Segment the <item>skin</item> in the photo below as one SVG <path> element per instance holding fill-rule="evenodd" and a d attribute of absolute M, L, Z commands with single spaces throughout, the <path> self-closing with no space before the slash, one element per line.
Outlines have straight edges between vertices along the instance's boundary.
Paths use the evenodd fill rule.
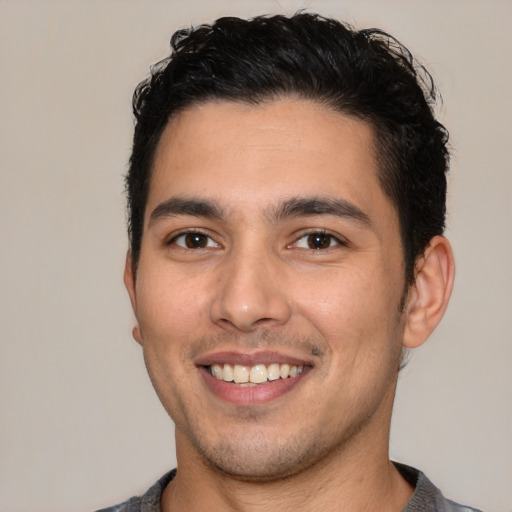
<path fill-rule="evenodd" d="M 372 127 L 312 102 L 288 98 L 253 106 L 226 102 L 205 103 L 185 110 L 169 123 L 158 145 L 146 211 L 140 259 L 135 280 L 131 258 L 127 258 L 125 280 L 137 321 L 133 336 L 141 344 L 151 380 L 163 404 L 175 423 L 179 473 L 163 494 L 163 510 L 267 510 L 271 505 L 279 510 L 401 510 L 413 491 L 388 460 L 389 425 L 402 347 L 420 346 L 437 324 L 446 307 L 453 281 L 453 255 L 445 238 L 436 236 L 417 263 L 417 279 L 407 291 L 404 309 L 400 308 L 405 289 L 403 253 L 396 210 L 380 188 Z M 287 391 L 265 395 L 260 387 L 227 396 L 216 391 L 203 365 L 225 358 L 252 362 L 291 359 L 302 362 L 307 369 Z M 311 200 L 339 207 L 312 212 Z"/>

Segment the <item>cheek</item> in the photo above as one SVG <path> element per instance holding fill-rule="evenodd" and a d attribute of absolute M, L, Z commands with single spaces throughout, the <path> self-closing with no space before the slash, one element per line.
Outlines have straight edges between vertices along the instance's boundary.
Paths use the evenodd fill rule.
<path fill-rule="evenodd" d="M 319 288 L 317 280 L 315 286 L 319 293 L 303 293 L 307 289 L 316 289 L 302 286 L 296 290 L 296 296 L 303 315 L 326 340 L 332 352 L 332 358 L 346 360 L 361 356 L 372 358 L 378 354 L 382 355 L 382 351 L 391 350 L 395 340 L 400 342 L 398 306 L 400 301 L 397 284 L 393 285 L 382 272 L 364 272 L 352 266 L 348 271 L 334 273 L 324 280 L 326 284 Z"/>
<path fill-rule="evenodd" d="M 208 311 L 208 299 L 204 284 L 192 278 L 180 276 L 176 273 L 155 270 L 151 273 L 141 273 L 137 289 L 137 316 L 144 340 L 152 344 L 176 345 L 185 336 L 191 336 L 195 330 L 203 323 Z"/>
<path fill-rule="evenodd" d="M 176 274 L 155 266 L 150 270 L 141 268 L 137 285 L 137 317 L 143 340 L 142 345 L 145 363 L 151 380 L 156 391 L 168 413 L 177 421 L 180 417 L 175 418 L 177 411 L 181 411 L 180 397 L 184 392 L 181 388 L 188 378 L 195 375 L 195 367 L 185 356 L 191 340 L 204 323 L 199 320 L 205 317 L 205 299 L 200 287 L 192 280 L 183 278 L 175 279 Z"/>

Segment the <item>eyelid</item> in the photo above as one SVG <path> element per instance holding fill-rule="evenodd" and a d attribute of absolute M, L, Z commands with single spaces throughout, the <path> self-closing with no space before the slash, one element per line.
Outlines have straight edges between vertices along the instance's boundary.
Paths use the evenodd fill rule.
<path fill-rule="evenodd" d="M 331 232 L 325 229 L 312 228 L 312 229 L 305 230 L 297 233 L 292 243 L 287 246 L 290 248 L 297 247 L 298 242 L 303 239 L 309 236 L 314 235 L 320 235 L 324 236 L 329 237 L 335 242 L 335 244 L 325 249 L 321 249 L 303 248 L 308 250 L 317 251 L 326 251 L 335 247 L 341 246 L 342 247 L 346 247 L 350 244 L 346 239 L 339 234 Z"/>
<path fill-rule="evenodd" d="M 184 228 L 172 234 L 164 240 L 164 245 L 167 246 L 175 245 L 181 249 L 188 250 L 194 250 L 211 248 L 212 246 L 208 244 L 205 248 L 197 248 L 193 249 L 177 244 L 176 241 L 181 237 L 191 234 L 198 234 L 203 236 L 209 239 L 213 243 L 213 247 L 221 247 L 221 246 L 208 231 L 202 229 L 194 228 Z"/>

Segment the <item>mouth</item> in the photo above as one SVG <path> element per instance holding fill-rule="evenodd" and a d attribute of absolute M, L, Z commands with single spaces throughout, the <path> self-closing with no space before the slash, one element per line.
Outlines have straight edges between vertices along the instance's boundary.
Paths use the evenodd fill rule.
<path fill-rule="evenodd" d="M 294 378 L 301 374 L 304 370 L 304 365 L 292 365 L 288 364 L 272 363 L 268 365 L 264 364 L 257 364 L 252 366 L 236 364 L 220 364 L 216 363 L 205 367 L 212 376 L 218 380 L 235 384 L 254 386 L 264 384 L 282 379 Z"/>
<path fill-rule="evenodd" d="M 250 355 L 231 353 L 217 353 L 209 356 L 201 361 L 195 361 L 208 387 L 218 399 L 238 405 L 249 406 L 267 403 L 300 386 L 303 379 L 309 374 L 313 367 L 310 362 L 273 353 Z"/>

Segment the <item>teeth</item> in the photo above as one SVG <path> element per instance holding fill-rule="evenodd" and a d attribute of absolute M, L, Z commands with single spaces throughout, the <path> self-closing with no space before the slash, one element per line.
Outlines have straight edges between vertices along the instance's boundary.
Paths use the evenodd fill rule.
<path fill-rule="evenodd" d="M 268 375 L 268 380 L 272 381 L 280 378 L 280 365 L 278 364 L 272 364 L 268 366 L 268 371 L 267 369 Z"/>
<path fill-rule="evenodd" d="M 224 374 L 223 369 L 219 364 L 215 364 L 211 366 L 211 371 L 213 376 L 220 380 L 226 380 L 228 379 L 224 379 L 223 374 Z"/>
<path fill-rule="evenodd" d="M 245 384 L 250 383 L 255 384 L 259 384 L 280 379 L 292 378 L 302 373 L 304 367 L 292 365 L 274 363 L 267 366 L 260 364 L 250 367 L 241 365 L 219 364 L 212 364 L 210 368 L 210 372 L 216 379 L 228 382 L 234 382 L 237 384 Z"/>
<path fill-rule="evenodd" d="M 250 369 L 245 366 L 238 365 L 234 365 L 233 374 L 235 383 L 245 383 L 249 382 L 249 370 Z"/>
<path fill-rule="evenodd" d="M 251 368 L 250 373 L 250 382 L 255 383 L 262 383 L 267 381 L 268 373 L 267 369 L 265 365 L 256 365 Z"/>
<path fill-rule="evenodd" d="M 230 382 L 234 380 L 234 371 L 232 366 L 228 364 L 225 364 L 222 370 L 222 380 L 227 381 L 225 382 Z"/>

